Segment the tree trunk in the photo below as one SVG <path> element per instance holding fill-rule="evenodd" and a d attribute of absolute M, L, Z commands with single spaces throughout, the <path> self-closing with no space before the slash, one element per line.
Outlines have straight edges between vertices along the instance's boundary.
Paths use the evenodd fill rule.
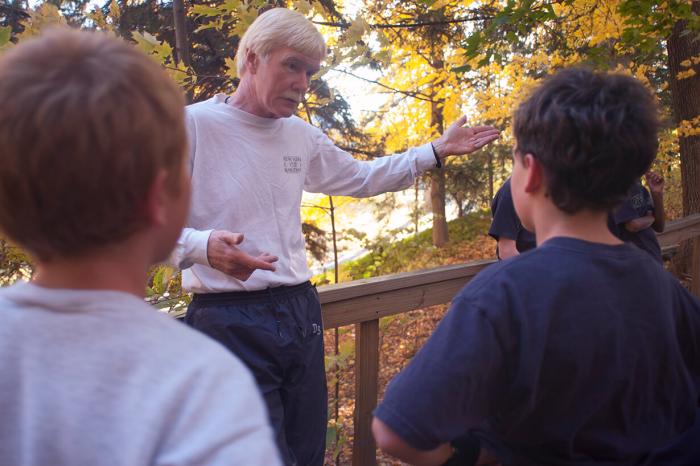
<path fill-rule="evenodd" d="M 334 264 L 334 282 L 335 284 L 339 283 L 339 265 L 338 258 L 337 235 L 335 223 L 335 212 L 333 200 L 333 197 L 329 195 L 328 197 L 329 201 L 329 213 L 331 221 L 332 233 L 333 250 Z"/>
<path fill-rule="evenodd" d="M 493 151 L 488 147 L 487 159 L 488 179 L 488 188 L 489 196 L 488 200 L 489 206 L 492 201 L 494 197 L 494 174 Z M 486 88 L 490 89 L 491 85 L 491 81 L 490 76 L 487 75 L 486 80 Z M 498 94 L 500 94 L 500 86 L 497 86 Z"/>
<path fill-rule="evenodd" d="M 178 61 L 188 68 L 191 66 L 191 61 L 190 57 L 186 26 L 186 16 L 184 0 L 173 0 L 173 21 L 175 33 L 176 51 L 176 57 Z M 187 98 L 188 102 L 191 102 L 193 97 L 191 88 L 187 92 Z"/>
<path fill-rule="evenodd" d="M 174 24 L 177 60 L 187 67 L 191 66 L 191 63 L 189 49 L 187 38 L 186 23 L 185 19 L 186 17 L 184 0 L 173 0 L 173 20 Z"/>
<path fill-rule="evenodd" d="M 667 42 L 668 59 L 670 76 L 670 84 L 672 103 L 676 125 L 685 120 L 691 120 L 700 114 L 700 74 L 679 81 L 676 77 L 680 71 L 688 70 L 679 63 L 700 55 L 700 43 L 697 32 L 683 34 L 686 28 L 686 21 L 680 21 L 675 25 L 672 33 Z M 679 136 L 683 201 L 683 216 L 700 212 L 700 136 L 693 136 L 689 137 Z M 688 270 L 691 253 L 689 244 L 685 244 L 675 259 L 676 273 L 684 273 Z M 692 8 L 696 15 L 700 12 L 700 0 L 694 0 Z M 699 280 L 700 277 L 692 277 Z"/>
<path fill-rule="evenodd" d="M 493 154 L 491 150 L 489 150 L 488 155 L 488 176 L 489 202 L 493 201 L 494 195 L 494 171 Z"/>
<path fill-rule="evenodd" d="M 432 233 L 434 246 L 439 247 L 443 247 L 449 240 L 445 209 L 446 200 L 445 179 L 445 172 L 443 169 L 433 170 L 431 177 L 430 193 L 432 212 L 432 220 L 433 228 Z M 444 115 L 443 113 L 444 99 L 434 99 L 431 103 L 431 126 L 436 129 L 439 134 L 444 133 Z M 433 64 L 436 69 L 440 72 L 444 67 L 444 62 L 441 58 L 435 57 Z M 437 94 L 440 83 L 433 83 L 433 95 Z M 441 50 L 436 48 L 433 54 L 441 54 Z"/>
<path fill-rule="evenodd" d="M 419 191 L 419 179 L 417 178 L 414 184 L 414 209 L 413 213 L 414 227 L 414 236 L 418 237 L 417 236 L 419 231 L 419 223 L 421 207 L 420 208 Z"/>
<path fill-rule="evenodd" d="M 449 241 L 445 210 L 445 172 L 442 170 L 435 170 L 431 175 L 430 195 L 432 210 L 432 217 L 433 227 L 432 234 L 434 247 L 442 247 Z"/>

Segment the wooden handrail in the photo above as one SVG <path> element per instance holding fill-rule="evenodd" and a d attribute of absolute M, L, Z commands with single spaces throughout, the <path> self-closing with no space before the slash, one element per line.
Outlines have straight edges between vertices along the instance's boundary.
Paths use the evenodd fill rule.
<path fill-rule="evenodd" d="M 356 395 L 354 425 L 353 466 L 372 466 L 376 464 L 376 449 L 370 429 L 371 413 L 377 403 L 379 358 L 379 318 L 438 304 L 448 303 L 463 286 L 484 268 L 494 263 L 494 259 L 397 274 L 320 287 L 319 294 L 323 312 L 324 325 L 326 329 L 355 324 L 356 332 L 355 391 Z M 688 239 L 694 239 L 692 273 L 692 291 L 700 297 L 700 214 L 695 214 L 668 223 L 664 232 L 657 235 L 660 245 L 666 248 Z"/>
<path fill-rule="evenodd" d="M 685 240 L 692 239 L 696 237 L 700 237 L 700 214 L 693 214 L 683 218 L 669 222 L 666 226 L 665 231 L 656 235 L 662 247 L 673 245 Z"/>
<path fill-rule="evenodd" d="M 319 294 L 323 312 L 324 328 L 331 328 L 360 323 L 436 304 L 448 303 L 459 289 L 470 279 L 487 266 L 493 264 L 494 259 L 464 264 L 446 266 L 425 270 L 395 274 L 320 287 Z"/>

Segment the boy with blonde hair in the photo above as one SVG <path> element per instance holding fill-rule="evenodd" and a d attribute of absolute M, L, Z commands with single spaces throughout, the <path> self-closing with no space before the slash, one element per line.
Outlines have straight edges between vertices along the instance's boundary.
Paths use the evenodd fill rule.
<path fill-rule="evenodd" d="M 274 465 L 280 463 L 262 400 L 247 369 L 221 346 L 156 311 L 142 301 L 149 266 L 166 258 L 182 229 L 188 210 L 190 188 L 185 159 L 186 138 L 182 94 L 155 62 L 124 42 L 99 33 L 58 30 L 15 46 L 0 59 L 0 230 L 34 258 L 37 271 L 31 283 L 19 283 L 0 292 L 0 464 L 18 466 L 65 465 Z"/>

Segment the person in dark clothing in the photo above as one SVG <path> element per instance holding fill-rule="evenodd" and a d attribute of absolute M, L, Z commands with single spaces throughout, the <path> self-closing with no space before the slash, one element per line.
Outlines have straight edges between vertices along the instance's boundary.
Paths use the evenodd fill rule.
<path fill-rule="evenodd" d="M 513 204 L 510 185 L 510 178 L 508 178 L 495 195 L 491 205 L 492 221 L 488 234 L 497 241 L 496 253 L 499 260 L 501 260 L 509 258 L 536 247 L 536 243 L 534 234 L 524 228 L 521 223 L 515 211 Z"/>
<path fill-rule="evenodd" d="M 626 242 L 630 242 L 648 253 L 661 264 L 662 260 L 661 249 L 655 232 L 663 232 L 665 225 L 665 215 L 663 198 L 664 188 L 664 180 L 662 176 L 650 171 L 645 176 L 651 193 L 637 180 L 630 189 L 629 196 L 611 213 L 610 226 L 611 230 L 617 237 Z"/>
<path fill-rule="evenodd" d="M 522 103 L 514 115 L 515 146 L 511 188 L 515 209 L 524 227 L 536 234 L 538 247 L 530 252 L 488 267 L 459 292 L 442 323 L 406 368 L 389 384 L 382 402 L 374 412 L 373 431 L 380 449 L 407 462 L 425 465 L 503 464 L 532 465 L 648 464 L 662 450 L 667 464 L 680 464 L 696 442 L 682 440 L 695 423 L 700 381 L 700 302 L 646 253 L 614 236 L 607 227 L 608 212 L 626 196 L 628 188 L 649 169 L 657 150 L 658 114 L 653 97 L 641 83 L 629 76 L 569 68 L 549 78 Z"/>

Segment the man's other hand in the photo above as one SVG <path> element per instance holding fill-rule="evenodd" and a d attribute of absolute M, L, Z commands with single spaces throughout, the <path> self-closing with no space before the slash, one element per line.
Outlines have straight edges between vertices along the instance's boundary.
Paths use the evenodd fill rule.
<path fill-rule="evenodd" d="M 665 184 L 663 176 L 649 170 L 645 175 L 646 180 L 650 190 L 651 194 L 662 195 L 664 192 L 664 184 Z"/>
<path fill-rule="evenodd" d="M 266 253 L 256 256 L 252 256 L 239 249 L 237 246 L 244 240 L 243 234 L 220 230 L 217 230 L 212 232 L 209 238 L 207 248 L 207 258 L 211 267 L 235 278 L 242 281 L 247 280 L 256 269 L 275 271 L 273 263 L 277 261 L 278 257 Z"/>

